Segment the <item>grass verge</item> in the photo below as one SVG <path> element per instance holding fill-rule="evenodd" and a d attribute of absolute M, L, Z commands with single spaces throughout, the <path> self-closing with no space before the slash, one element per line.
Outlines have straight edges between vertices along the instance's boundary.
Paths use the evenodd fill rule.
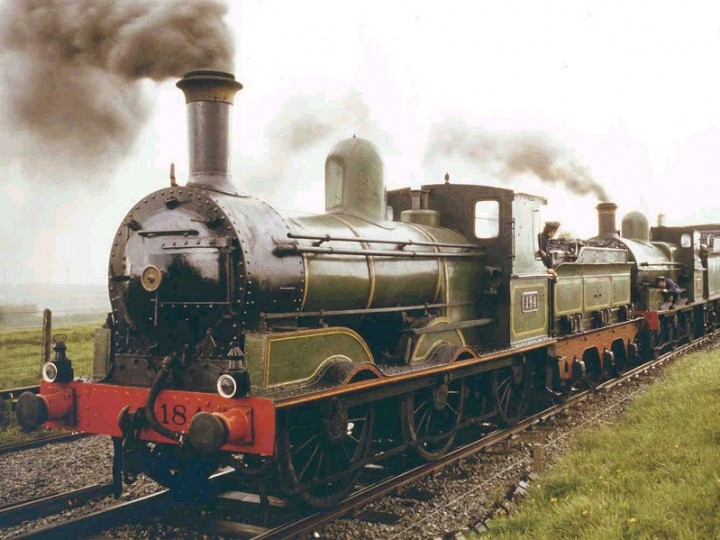
<path fill-rule="evenodd" d="M 38 328 L 6 331 L 0 331 L 0 390 L 39 384 L 40 378 L 42 330 Z M 96 323 L 62 327 L 53 330 L 53 334 L 67 334 L 67 353 L 73 364 L 75 377 L 90 376 L 92 369 L 94 331 L 103 324 L 101 320 Z M 28 440 L 46 435 L 48 431 L 43 428 L 27 435 L 21 431 L 9 403 L 0 403 L 0 446 Z"/>
<path fill-rule="evenodd" d="M 5 389 L 38 384 L 40 377 L 42 332 L 41 328 L 14 330 L 0 332 L 0 388 Z M 53 330 L 53 335 L 67 334 L 67 355 L 73 362 L 73 366 L 76 376 L 90 375 L 93 356 L 93 339 L 95 330 L 103 324 L 101 320 L 96 323 L 62 327 Z"/>
<path fill-rule="evenodd" d="M 667 370 L 662 379 L 636 399 L 619 422 L 579 436 L 574 443 L 574 449 L 534 483 L 526 500 L 509 516 L 495 519 L 489 523 L 489 531 L 483 538 L 513 539 L 518 538 L 549 539 L 591 538 L 596 539 L 643 538 L 673 539 L 720 538 L 720 351 L 697 352 L 682 359 Z"/>

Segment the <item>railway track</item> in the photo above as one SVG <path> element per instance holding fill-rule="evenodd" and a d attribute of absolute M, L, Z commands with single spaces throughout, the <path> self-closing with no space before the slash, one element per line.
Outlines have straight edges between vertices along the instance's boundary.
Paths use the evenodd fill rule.
<path fill-rule="evenodd" d="M 24 521 L 37 519 L 55 513 L 59 513 L 63 511 L 83 504 L 88 501 L 113 494 L 113 485 L 108 483 L 90 486 L 55 495 L 14 503 L 0 507 L 0 522 L 5 527 L 11 527 Z"/>
<path fill-rule="evenodd" d="M 31 440 L 0 446 L 0 455 L 2 455 L 14 452 L 36 448 L 50 444 L 74 441 L 75 440 L 89 436 L 90 434 L 74 432 L 69 433 L 65 432 L 58 433 L 54 433 L 48 436 L 41 437 Z"/>
<path fill-rule="evenodd" d="M 36 394 L 39 392 L 39 386 L 35 385 L 36 386 L 29 386 L 14 388 L 0 390 L 0 402 L 9 401 L 13 401 L 17 399 L 23 392 L 29 391 Z"/>
<path fill-rule="evenodd" d="M 33 539 L 79 538 L 85 536 L 90 536 L 100 531 L 114 527 L 131 521 L 137 523 L 168 514 L 172 511 L 181 510 L 195 502 L 190 500 L 180 501 L 174 497 L 169 490 L 165 489 L 156 493 L 125 502 L 112 505 L 97 511 L 59 523 L 33 530 L 19 536 L 17 538 Z M 215 473 L 210 480 L 210 488 L 219 492 L 225 491 L 225 484 L 233 475 L 227 472 Z M 109 485 L 111 491 L 113 485 Z"/>
<path fill-rule="evenodd" d="M 333 509 L 309 514 L 299 514 L 295 506 L 287 500 L 229 489 L 227 484 L 237 477 L 230 472 L 216 474 L 211 483 L 213 493 L 202 506 L 211 510 L 200 515 L 196 512 L 188 512 L 188 506 L 198 505 L 195 501 L 177 501 L 167 490 L 129 502 L 111 506 L 106 509 L 62 523 L 28 533 L 21 538 L 50 538 L 87 536 L 130 521 L 137 523 L 162 516 L 174 524 L 177 522 L 206 534 L 213 534 L 260 540 L 288 538 L 310 533 L 336 519 L 357 513 L 368 504 L 422 478 L 433 474 L 469 456 L 517 436 L 530 428 L 551 418 L 586 399 L 594 392 L 606 391 L 643 373 L 654 369 L 671 359 L 717 338 L 718 331 L 696 342 L 682 346 L 655 359 L 629 370 L 618 377 L 602 382 L 596 386 L 576 393 L 509 428 L 492 431 L 482 438 L 454 449 L 436 461 L 422 464 L 396 475 L 376 465 L 374 475 L 380 474 L 381 478 L 359 488 Z M 271 512 L 292 516 L 290 520 L 275 527 L 267 527 L 263 523 Z M 239 514 L 253 515 L 260 518 L 251 521 L 235 516 Z M 223 505 L 227 511 L 214 513 L 211 508 Z M 227 513 L 234 515 L 228 519 Z"/>

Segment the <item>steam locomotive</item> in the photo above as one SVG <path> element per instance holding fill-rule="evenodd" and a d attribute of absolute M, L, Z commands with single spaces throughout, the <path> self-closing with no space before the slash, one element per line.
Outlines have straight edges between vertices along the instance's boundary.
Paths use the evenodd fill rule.
<path fill-rule="evenodd" d="M 720 256 L 712 247 L 716 227 L 650 227 L 639 213 L 624 217 L 621 236 L 615 229 L 615 204 L 599 204 L 599 234 L 595 238 L 553 246 L 556 277 L 550 275 L 536 251 L 543 198 L 494 187 L 441 183 L 385 192 L 382 157 L 371 142 L 353 137 L 334 146 L 325 163 L 326 213 L 288 218 L 257 198 L 238 192 L 229 178 L 229 110 L 241 85 L 227 72 L 190 72 L 177 84 L 186 97 L 190 136 L 190 176 L 186 186 L 171 185 L 144 197 L 127 213 L 111 245 L 108 283 L 112 312 L 96 334 L 93 373 L 89 380 L 76 380 L 63 342 L 56 345 L 55 358 L 43 367 L 40 395 L 22 394 L 17 407 L 18 420 L 27 431 L 42 424 L 114 437 L 116 483 L 142 472 L 179 491 L 200 485 L 221 465 L 232 465 L 239 474 L 275 482 L 273 486 L 318 508 L 335 505 L 352 486 L 361 470 L 379 454 L 411 452 L 428 461 L 448 452 L 459 430 L 478 422 L 514 423 L 526 413 L 533 384 L 551 397 L 625 370 L 628 364 L 697 337 L 719 322 Z M 670 276 L 681 285 L 680 300 L 669 306 L 654 283 L 659 274 Z"/>

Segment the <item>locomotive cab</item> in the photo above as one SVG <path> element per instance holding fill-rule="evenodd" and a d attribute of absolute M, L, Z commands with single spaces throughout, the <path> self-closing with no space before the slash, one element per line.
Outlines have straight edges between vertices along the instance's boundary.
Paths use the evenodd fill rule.
<path fill-rule="evenodd" d="M 676 271 L 677 281 L 682 289 L 681 293 L 686 302 L 691 303 L 703 300 L 704 276 L 704 270 L 700 256 L 701 244 L 701 236 L 700 232 L 691 227 L 651 227 L 650 235 L 654 243 L 664 243 L 671 252 L 671 259 Z"/>
<path fill-rule="evenodd" d="M 478 341 L 484 346 L 507 346 L 547 337 L 549 326 L 548 304 L 550 283 L 547 271 L 537 254 L 536 238 L 540 230 L 540 208 L 547 202 L 543 198 L 514 192 L 508 189 L 485 186 L 453 184 L 447 183 L 422 186 L 423 192 L 427 193 L 429 210 L 438 212 L 442 226 L 461 233 L 482 248 L 487 255 L 481 279 L 472 285 L 482 292 L 480 303 L 481 316 L 511 322 L 487 326 L 483 329 Z M 396 219 L 413 207 L 410 189 L 388 192 L 388 202 Z"/>

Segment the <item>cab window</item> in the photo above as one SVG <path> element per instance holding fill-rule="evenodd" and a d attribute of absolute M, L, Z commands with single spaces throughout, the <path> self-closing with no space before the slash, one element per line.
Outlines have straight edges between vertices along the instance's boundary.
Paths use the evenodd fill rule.
<path fill-rule="evenodd" d="M 494 200 L 486 200 L 475 202 L 474 225 L 474 232 L 476 237 L 482 239 L 496 238 L 499 234 L 499 202 Z"/>

